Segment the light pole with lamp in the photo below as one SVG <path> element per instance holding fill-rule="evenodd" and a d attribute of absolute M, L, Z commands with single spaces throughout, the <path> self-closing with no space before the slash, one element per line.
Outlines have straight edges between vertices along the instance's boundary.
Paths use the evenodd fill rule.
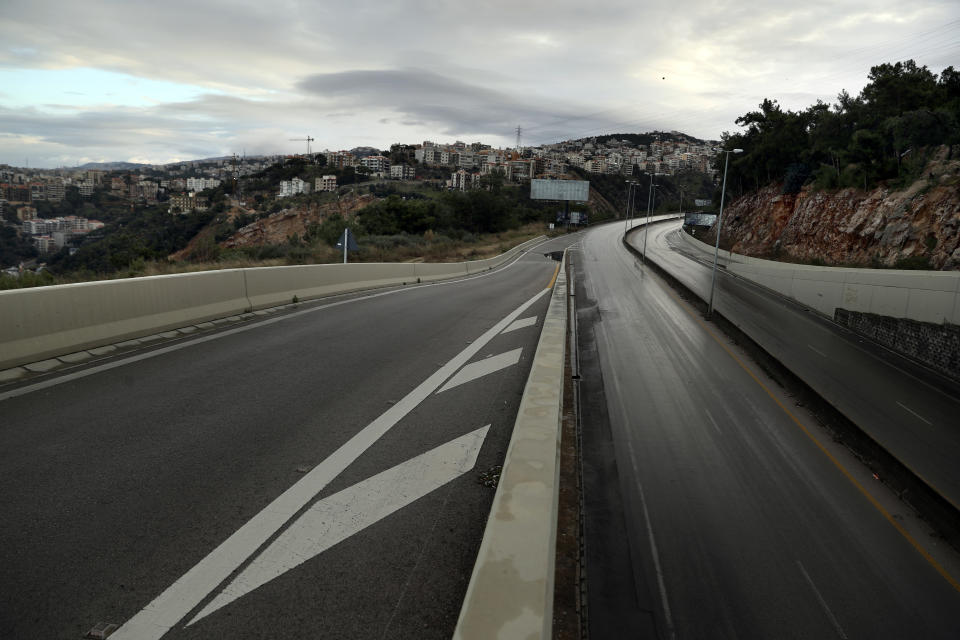
<path fill-rule="evenodd" d="M 636 181 L 628 180 L 624 182 L 627 184 L 628 191 L 627 204 L 625 212 L 625 234 L 628 229 L 628 222 L 630 218 L 632 200 L 633 188 Z"/>
<path fill-rule="evenodd" d="M 712 273 L 711 284 L 707 314 L 707 318 L 712 317 L 715 286 L 720 237 L 725 194 L 725 186 L 730 153 L 734 153 L 738 154 L 744 151 L 740 149 L 726 150 L 722 149 L 715 149 L 715 150 L 726 154 L 724 176 L 722 185 L 720 211 L 718 216 L 717 225 L 717 234 L 715 248 L 715 253 Z"/>
<path fill-rule="evenodd" d="M 644 230 L 644 236 L 643 255 L 645 260 L 647 240 L 652 210 L 655 206 L 655 189 L 659 186 L 653 183 L 654 174 L 650 174 L 651 178 L 650 191 L 648 195 L 648 207 L 646 223 Z"/>

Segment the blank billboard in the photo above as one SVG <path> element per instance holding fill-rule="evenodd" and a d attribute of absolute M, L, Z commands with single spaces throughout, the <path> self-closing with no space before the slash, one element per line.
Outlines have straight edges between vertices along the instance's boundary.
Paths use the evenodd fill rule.
<path fill-rule="evenodd" d="M 532 179 L 531 184 L 531 198 L 535 199 L 585 202 L 589 201 L 589 181 Z"/>

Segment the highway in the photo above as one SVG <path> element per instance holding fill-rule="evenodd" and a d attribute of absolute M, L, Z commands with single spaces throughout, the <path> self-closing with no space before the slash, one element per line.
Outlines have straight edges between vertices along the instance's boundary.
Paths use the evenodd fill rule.
<path fill-rule="evenodd" d="M 715 301 L 715 308 L 754 339 L 758 344 L 780 361 L 790 363 L 790 368 L 820 395 L 883 446 L 956 507 L 960 507 L 960 432 L 957 428 L 960 411 L 960 388 L 945 381 L 935 385 L 929 382 L 931 376 L 905 359 L 852 334 L 814 313 L 798 311 L 798 307 L 784 303 L 782 298 L 744 280 L 727 275 L 721 269 Z M 651 227 L 648 242 L 649 256 L 689 288 L 706 299 L 710 284 L 710 271 L 702 256 L 692 252 L 678 240 L 679 223 L 667 223 Z M 632 237 L 633 246 L 642 247 L 642 236 L 638 233 Z"/>
<path fill-rule="evenodd" d="M 328 298 L 237 326 L 151 346 L 0 387 L 0 637 L 23 639 L 81 638 L 96 626 L 119 625 L 111 638 L 448 638 L 452 634 L 495 491 L 482 481 L 503 460 L 558 263 L 543 256 L 579 239 L 573 235 L 548 241 L 502 269 L 456 281 Z"/>
<path fill-rule="evenodd" d="M 960 561 L 863 467 L 816 425 L 816 421 L 662 280 L 622 247 L 623 223 L 593 229 L 572 253 L 580 346 L 589 624 L 592 637 L 687 638 L 960 638 Z M 720 310 L 730 300 L 720 291 Z M 672 222 L 652 229 L 676 228 Z M 795 334 L 780 335 L 785 343 Z"/>

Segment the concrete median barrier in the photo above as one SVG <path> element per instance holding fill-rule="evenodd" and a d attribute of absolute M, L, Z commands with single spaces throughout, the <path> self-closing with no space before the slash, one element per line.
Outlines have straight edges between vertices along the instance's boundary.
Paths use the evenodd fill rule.
<path fill-rule="evenodd" d="M 567 318 L 567 290 L 564 258 L 551 298 L 489 517 L 454 635 L 459 640 L 487 640 L 493 638 L 550 638 L 552 628 L 561 428 Z"/>

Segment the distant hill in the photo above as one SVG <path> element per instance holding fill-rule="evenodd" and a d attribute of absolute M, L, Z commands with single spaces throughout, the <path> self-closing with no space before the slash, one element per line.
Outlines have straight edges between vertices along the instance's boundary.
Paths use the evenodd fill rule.
<path fill-rule="evenodd" d="M 350 150 L 350 151 L 355 157 L 360 158 L 379 155 L 383 152 L 380 150 L 373 147 L 365 146 L 357 147 Z"/>
<path fill-rule="evenodd" d="M 74 168 L 81 170 L 100 170 L 107 171 L 128 170 L 153 166 L 141 163 L 119 162 L 89 162 Z"/>
<path fill-rule="evenodd" d="M 610 134 L 582 139 L 584 141 L 595 139 L 597 143 L 606 144 L 613 142 L 624 141 L 629 142 L 635 145 L 641 144 L 648 145 L 658 140 L 662 142 L 682 142 L 705 145 L 707 141 L 675 131 L 667 132 L 659 132 L 655 131 L 644 133 L 622 133 Z"/>

